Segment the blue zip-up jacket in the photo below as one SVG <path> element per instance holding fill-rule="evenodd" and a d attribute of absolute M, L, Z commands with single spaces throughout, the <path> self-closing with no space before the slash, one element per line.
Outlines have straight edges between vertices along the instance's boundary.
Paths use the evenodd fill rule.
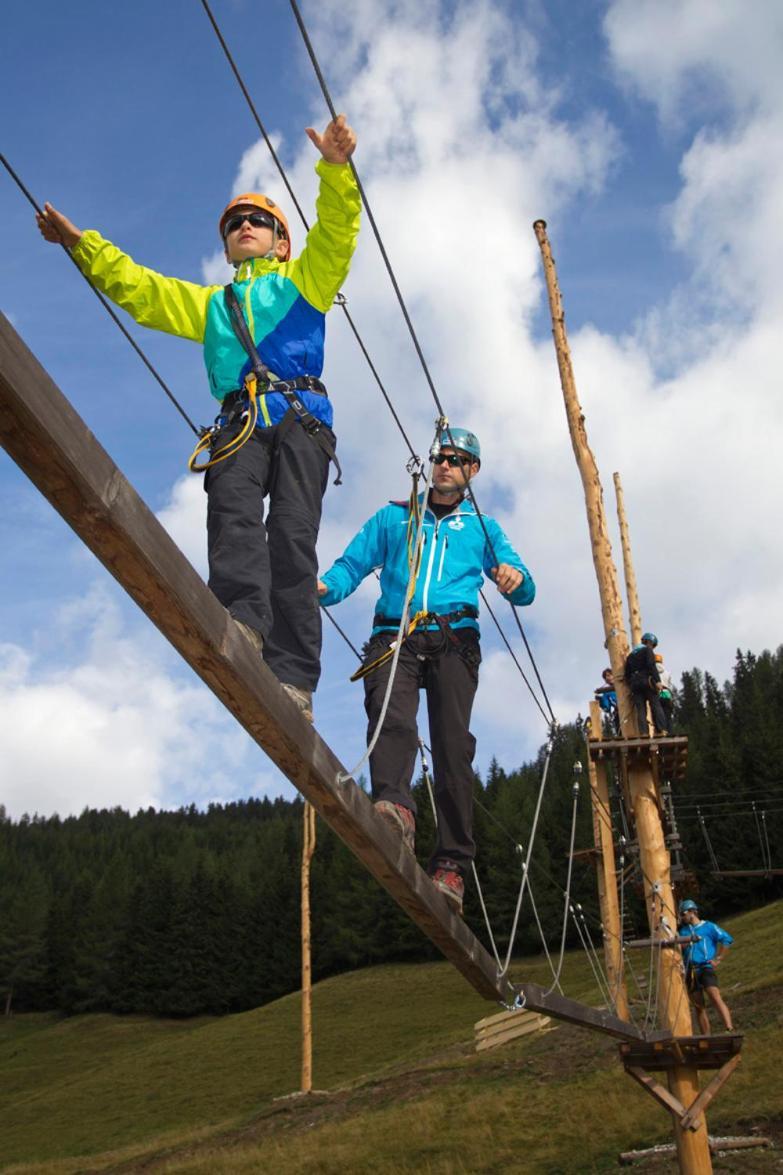
<path fill-rule="evenodd" d="M 508 598 L 516 605 L 529 605 L 535 597 L 535 585 L 532 577 L 497 521 L 486 515 L 482 516 L 493 550 L 489 547 L 479 518 L 469 501 L 463 500 L 448 514 L 438 520 L 428 508 L 424 512 L 422 560 L 410 609 L 411 615 L 419 611 L 447 615 L 469 604 L 478 610 L 478 594 L 484 579 L 498 563 L 506 563 L 523 572 L 523 581 Z M 381 594 L 376 606 L 376 614 L 392 618 L 400 618 L 410 573 L 408 563 L 408 536 L 409 502 L 389 502 L 369 519 L 329 570 L 320 577 L 329 589 L 320 601 L 326 606 L 336 604 L 350 595 L 373 569 L 381 568 Z M 475 619 L 465 618 L 454 623 L 454 628 L 479 627 Z M 392 626 L 374 626 L 373 634 Z M 423 508 L 424 495 L 419 496 Z"/>
<path fill-rule="evenodd" d="M 681 928 L 681 935 L 691 934 L 696 941 L 683 946 L 683 957 L 686 967 L 702 967 L 710 964 L 712 960 L 716 957 L 719 945 L 731 946 L 734 940 L 730 934 L 713 922 L 703 920 L 695 925 L 687 925 Z"/>

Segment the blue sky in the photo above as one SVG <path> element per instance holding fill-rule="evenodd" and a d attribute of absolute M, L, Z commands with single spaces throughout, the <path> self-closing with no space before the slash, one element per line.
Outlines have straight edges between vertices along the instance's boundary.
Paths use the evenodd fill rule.
<path fill-rule="evenodd" d="M 751 23 L 739 2 L 643 0 L 420 4 L 407 0 L 326 0 L 303 8 L 332 91 L 358 132 L 357 162 L 451 421 L 479 431 L 487 455 L 476 488 L 481 507 L 499 518 L 539 581 L 539 600 L 522 615 L 560 720 L 584 709 L 605 661 L 582 496 L 566 431 L 532 219 L 547 218 L 563 291 L 578 384 L 612 515 L 611 473 L 622 471 L 646 626 L 657 629 L 674 676 L 697 663 L 725 677 L 737 648 L 779 644 L 783 570 L 776 534 L 780 483 L 777 454 L 783 434 L 775 354 L 781 297 L 781 17 L 778 5 L 758 0 Z M 82 227 L 98 228 L 143 264 L 193 280 L 221 280 L 216 218 L 231 193 L 254 186 L 287 201 L 201 6 L 193 0 L 69 7 L 45 1 L 7 16 L 2 65 L 3 151 L 39 200 L 49 199 Z M 0 721 L 8 768 L 3 790 L 9 811 L 78 811 L 83 806 L 200 803 L 286 789 L 280 778 L 1 451 L 0 484 L 6 505 L 0 525 Z M 65 257 L 39 239 L 27 202 L 2 173 L 3 264 L 0 306 L 100 440 L 203 573 L 203 493 L 184 471 L 191 435 Z M 302 129 L 327 117 L 287 2 L 214 0 L 214 12 L 307 211 L 313 207 L 315 155 Z M 344 325 L 330 315 L 326 376 L 333 396 L 346 485 L 328 492 L 320 548 L 325 567 L 373 509 L 405 492 L 404 448 Z M 434 412 L 366 225 L 345 294 L 407 428 L 423 451 L 430 439 Z M 474 725 L 482 771 L 494 753 L 510 769 L 531 756 L 545 735 L 543 724 L 488 621 L 484 626 L 484 666 Z M 354 659 L 327 625 L 316 725 L 349 767 L 362 753 L 364 730 L 360 688 L 346 683 Z M 133 327 L 133 334 L 199 424 L 213 415 L 198 347 Z M 375 594 L 370 584 L 334 614 L 358 645 L 366 635 Z"/>

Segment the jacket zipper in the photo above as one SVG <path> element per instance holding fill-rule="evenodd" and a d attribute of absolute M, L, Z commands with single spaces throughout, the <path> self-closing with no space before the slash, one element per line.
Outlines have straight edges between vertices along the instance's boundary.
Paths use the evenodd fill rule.
<path fill-rule="evenodd" d="M 437 543 L 439 524 L 439 520 L 435 520 L 435 524 L 432 545 L 430 551 L 427 570 L 423 592 L 422 603 L 422 608 L 425 613 L 428 612 L 428 593 Z"/>
<path fill-rule="evenodd" d="M 448 534 L 445 534 L 444 536 L 439 563 L 437 578 L 437 582 L 441 581 L 442 574 L 445 555 L 448 544 Z"/>

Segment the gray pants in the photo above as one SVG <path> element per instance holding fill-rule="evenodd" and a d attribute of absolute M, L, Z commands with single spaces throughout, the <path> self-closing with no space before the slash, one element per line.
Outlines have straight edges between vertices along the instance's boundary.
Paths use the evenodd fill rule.
<path fill-rule="evenodd" d="M 437 843 L 430 862 L 431 871 L 443 860 L 453 861 L 464 873 L 476 854 L 472 834 L 475 739 L 469 729 L 472 706 L 478 682 L 479 644 L 476 629 L 453 630 L 462 651 L 438 631 L 412 634 L 402 648 L 387 715 L 378 741 L 370 759 L 372 799 L 392 801 L 417 812 L 411 789 L 418 746 L 417 715 L 420 689 L 426 690 L 434 774 L 434 789 L 438 828 Z M 364 678 L 369 739 L 376 728 L 391 668 L 391 659 Z M 394 634 L 386 632 L 370 640 L 365 661 L 375 660 L 387 647 Z"/>
<path fill-rule="evenodd" d="M 280 425 L 256 430 L 240 451 L 206 471 L 205 488 L 208 495 L 207 521 L 210 589 L 233 616 L 264 635 L 264 659 L 280 681 L 314 691 L 320 675 L 321 620 L 316 589 L 317 565 L 316 544 L 329 465 L 326 455 L 296 421 L 280 435 Z M 269 495 L 269 509 L 264 524 L 264 498 Z M 325 427 L 324 434 L 333 441 L 333 433 Z M 221 445 L 232 434 L 221 435 Z"/>

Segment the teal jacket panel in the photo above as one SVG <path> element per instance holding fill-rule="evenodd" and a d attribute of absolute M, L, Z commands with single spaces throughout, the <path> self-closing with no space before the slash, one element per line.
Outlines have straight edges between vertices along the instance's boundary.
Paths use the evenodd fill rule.
<path fill-rule="evenodd" d="M 411 614 L 421 611 L 445 615 L 468 605 L 478 609 L 480 588 L 496 563 L 507 563 L 524 573 L 522 582 L 508 598 L 514 605 L 529 605 L 535 597 L 535 586 L 532 576 L 497 521 L 486 515 L 481 515 L 492 545 L 487 540 L 479 518 L 470 502 L 464 500 L 449 514 L 438 520 L 428 508 L 424 513 L 422 558 L 410 609 Z M 408 553 L 409 503 L 392 501 L 370 518 L 329 570 L 320 577 L 329 589 L 320 601 L 327 607 L 348 597 L 374 569 L 380 569 L 381 594 L 376 606 L 376 614 L 393 618 L 400 618 L 409 578 Z M 479 627 L 475 620 L 466 618 L 457 622 L 454 627 Z"/>
<path fill-rule="evenodd" d="M 315 220 L 300 256 L 285 262 L 262 258 L 245 261 L 237 268 L 233 284 L 261 358 L 275 375 L 284 380 L 306 375 L 320 377 L 323 367 L 325 316 L 347 274 L 358 234 L 360 198 L 350 166 L 329 164 L 322 160 L 315 166 L 320 178 Z M 73 251 L 74 258 L 98 288 L 142 325 L 202 342 L 210 389 L 218 401 L 241 386 L 251 363 L 231 326 L 222 286 L 204 286 L 159 274 L 138 264 L 92 229 L 84 233 Z M 260 424 L 275 424 L 289 407 L 280 392 L 260 397 Z M 304 391 L 300 397 L 315 415 L 331 426 L 332 408 L 326 397 Z"/>

